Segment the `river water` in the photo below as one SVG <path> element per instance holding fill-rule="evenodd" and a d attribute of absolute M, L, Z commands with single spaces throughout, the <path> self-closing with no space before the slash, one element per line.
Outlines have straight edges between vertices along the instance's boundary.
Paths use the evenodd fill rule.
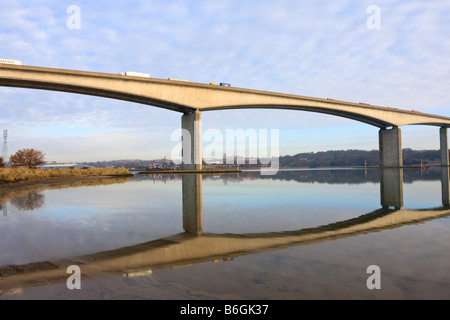
<path fill-rule="evenodd" d="M 218 175 L 137 175 L 133 177 L 93 182 L 34 187 L 0 193 L 0 299 L 81 299 L 226 300 L 241 299 L 254 300 L 353 299 L 450 299 L 450 208 L 448 204 L 448 177 L 438 168 L 381 170 L 375 169 L 284 170 L 272 176 L 265 176 L 256 171 Z M 67 270 L 69 266 L 79 267 L 78 271 Z"/>

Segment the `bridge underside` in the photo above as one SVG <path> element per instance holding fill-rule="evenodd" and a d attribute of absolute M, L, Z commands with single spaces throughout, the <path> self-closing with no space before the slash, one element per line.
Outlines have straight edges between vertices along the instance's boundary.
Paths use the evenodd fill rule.
<path fill-rule="evenodd" d="M 81 86 L 70 85 L 66 84 L 50 83 L 33 81 L 13 80 L 8 80 L 0 79 L 0 86 L 14 87 L 63 92 L 67 92 L 85 95 L 88 95 L 137 103 L 161 108 L 183 113 L 188 112 L 193 112 L 197 109 L 167 101 L 162 101 L 158 99 L 144 96 L 142 95 L 108 90 L 99 88 L 88 88 Z"/>
<path fill-rule="evenodd" d="M 199 109 L 202 111 L 238 110 L 247 109 L 261 109 L 274 110 L 276 113 L 276 110 L 284 110 L 301 111 L 317 113 L 330 115 L 349 119 L 368 124 L 379 128 L 383 128 L 395 126 L 392 123 L 369 116 L 352 112 L 346 111 L 340 111 L 326 108 L 314 107 L 302 104 L 294 105 L 262 105 L 249 105 L 227 106 L 223 106 L 215 108 Z"/>
<path fill-rule="evenodd" d="M 187 114 L 197 111 L 209 111 L 232 110 L 252 109 L 287 110 L 302 111 L 326 114 L 345 118 L 361 122 L 380 128 L 390 127 L 396 124 L 367 115 L 359 113 L 322 107 L 311 106 L 303 103 L 286 105 L 280 104 L 259 104 L 245 105 L 241 104 L 237 105 L 222 105 L 214 107 L 192 107 L 182 104 L 143 95 L 104 89 L 93 87 L 78 86 L 69 84 L 40 81 L 5 79 L 0 79 L 0 86 L 13 87 L 62 92 L 68 92 L 77 94 L 88 95 L 119 100 L 147 105 L 157 107 Z M 439 125 L 430 122 L 429 125 Z"/>

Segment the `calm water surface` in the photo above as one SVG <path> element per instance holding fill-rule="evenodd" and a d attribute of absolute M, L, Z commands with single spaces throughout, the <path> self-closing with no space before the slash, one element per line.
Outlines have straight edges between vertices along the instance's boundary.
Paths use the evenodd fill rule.
<path fill-rule="evenodd" d="M 83 183 L 0 193 L 0 299 L 306 299 L 450 299 L 450 210 L 442 191 L 445 184 L 441 168 L 429 168 L 424 171 L 413 169 L 398 170 L 381 178 L 381 171 L 374 169 L 309 170 L 280 171 L 276 176 L 262 176 L 257 172 L 220 175 L 166 175 L 162 176 L 142 175 L 100 183 Z M 69 290 L 65 282 L 70 275 L 66 271 L 68 265 L 79 265 L 82 276 L 80 290 Z M 371 265 L 379 266 L 381 273 L 381 288 L 369 290 L 366 283 L 369 276 L 366 269 Z"/>

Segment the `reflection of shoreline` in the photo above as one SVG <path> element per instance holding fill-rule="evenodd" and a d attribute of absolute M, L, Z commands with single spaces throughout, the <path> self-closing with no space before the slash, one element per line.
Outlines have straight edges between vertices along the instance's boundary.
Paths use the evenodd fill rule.
<path fill-rule="evenodd" d="M 0 203 L 3 203 L 14 197 L 22 196 L 31 192 L 37 192 L 49 189 L 57 189 L 81 187 L 113 184 L 129 182 L 130 177 L 104 176 L 85 176 L 77 177 L 73 177 L 58 177 L 25 182 L 19 182 L 8 184 L 4 184 L 0 185 Z"/>
<path fill-rule="evenodd" d="M 265 180 L 296 181 L 302 183 L 334 184 L 338 185 L 345 184 L 355 184 L 380 183 L 380 171 L 385 169 L 373 168 L 367 168 L 365 171 L 364 168 L 304 168 L 300 169 L 280 169 L 278 173 L 274 175 L 261 175 L 260 170 L 243 170 L 239 173 L 220 174 L 220 178 L 224 184 L 258 179 Z M 402 169 L 404 173 L 403 178 L 404 183 L 411 183 L 417 181 L 441 181 L 441 167 L 427 167 L 424 172 L 419 168 L 406 168 Z M 166 182 L 181 180 L 181 175 L 158 173 L 150 175 L 144 175 L 136 174 L 131 181 L 136 181 L 151 180 L 154 182 Z M 213 180 L 217 180 L 219 175 L 209 174 L 202 174 L 202 181 Z"/>

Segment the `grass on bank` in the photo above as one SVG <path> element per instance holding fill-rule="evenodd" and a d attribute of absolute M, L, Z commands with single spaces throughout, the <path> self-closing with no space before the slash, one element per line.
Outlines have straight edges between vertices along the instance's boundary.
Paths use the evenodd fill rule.
<path fill-rule="evenodd" d="M 48 178 L 69 177 L 98 176 L 127 176 L 132 175 L 126 168 L 90 168 L 86 169 L 74 168 L 48 169 L 32 169 L 20 167 L 16 168 L 7 167 L 5 168 L 0 168 L 0 183 L 7 183 L 25 181 L 31 181 Z"/>

